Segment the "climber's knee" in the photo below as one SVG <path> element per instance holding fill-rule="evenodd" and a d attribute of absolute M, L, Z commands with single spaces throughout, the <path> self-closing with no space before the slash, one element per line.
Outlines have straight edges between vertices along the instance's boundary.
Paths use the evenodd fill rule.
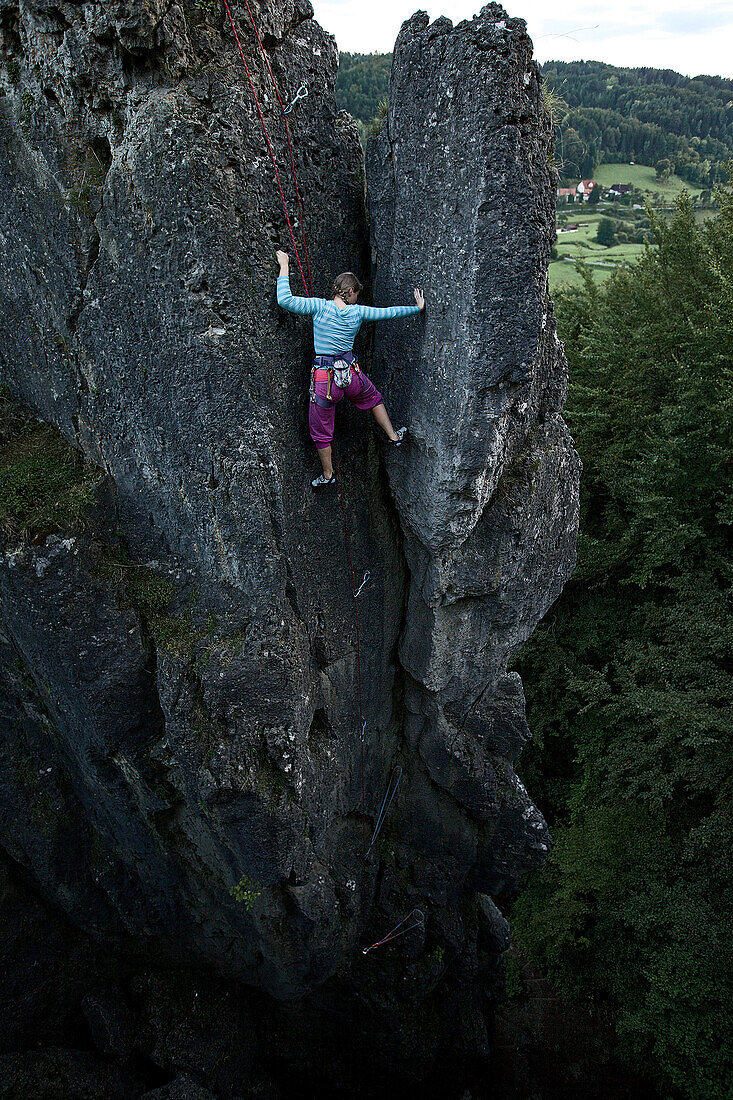
<path fill-rule="evenodd" d="M 314 402 L 309 403 L 309 427 L 311 438 L 319 450 L 329 447 L 333 441 L 335 417 L 335 411 L 333 407 L 327 409 L 321 407 Z"/>
<path fill-rule="evenodd" d="M 382 403 L 383 403 L 383 396 L 376 388 L 371 380 L 361 371 L 361 377 L 363 384 L 360 390 L 352 397 L 348 390 L 346 391 L 347 395 L 354 405 L 363 410 L 369 410 Z"/>

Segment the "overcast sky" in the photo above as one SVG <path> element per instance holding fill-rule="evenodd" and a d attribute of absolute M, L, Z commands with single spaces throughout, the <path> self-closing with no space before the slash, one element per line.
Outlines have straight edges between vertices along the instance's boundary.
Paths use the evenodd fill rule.
<path fill-rule="evenodd" d="M 733 0 L 690 0 L 686 5 L 677 0 L 585 0 L 581 3 L 562 4 L 548 0 L 509 0 L 503 5 L 510 16 L 524 18 L 534 46 L 534 58 L 541 63 L 550 60 L 598 60 L 617 66 L 667 68 L 688 76 L 707 74 L 733 78 Z M 438 0 L 434 3 L 411 0 L 312 0 L 317 21 L 335 37 L 339 50 L 349 52 L 390 52 L 402 23 L 418 10 L 428 11 L 431 21 L 444 14 L 455 24 L 476 15 L 483 5 L 479 0 Z"/>

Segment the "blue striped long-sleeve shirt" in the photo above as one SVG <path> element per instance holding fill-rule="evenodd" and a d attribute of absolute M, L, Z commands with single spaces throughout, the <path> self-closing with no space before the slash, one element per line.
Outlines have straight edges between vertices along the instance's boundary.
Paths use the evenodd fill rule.
<path fill-rule="evenodd" d="M 277 278 L 277 300 L 279 305 L 293 313 L 313 316 L 314 349 L 316 355 L 336 355 L 352 349 L 354 340 L 363 321 L 403 317 L 421 312 L 419 306 L 397 305 L 383 308 L 354 304 L 339 308 L 332 299 L 293 296 L 290 291 L 289 276 L 283 274 Z"/>

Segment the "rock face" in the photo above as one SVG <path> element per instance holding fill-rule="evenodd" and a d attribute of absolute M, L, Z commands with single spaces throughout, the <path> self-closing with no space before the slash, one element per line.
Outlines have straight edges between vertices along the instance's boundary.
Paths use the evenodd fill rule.
<path fill-rule="evenodd" d="M 487 1055 L 484 997 L 499 994 L 508 929 L 497 905 L 547 853 L 550 835 L 511 766 L 528 737 L 520 679 L 506 664 L 561 590 L 574 565 L 579 463 L 560 415 L 567 370 L 547 289 L 548 254 L 554 237 L 550 130 L 524 24 L 493 4 L 457 27 L 419 12 L 403 25 L 395 48 L 388 119 L 367 155 L 368 226 L 361 150 L 354 121 L 334 106 L 337 49 L 304 0 L 256 7 L 257 27 L 284 101 L 309 86 L 289 116 L 314 293 L 326 297 L 339 270 L 358 270 L 369 288 L 370 234 L 375 304 L 412 301 L 412 285 L 424 285 L 429 307 L 420 317 L 390 321 L 361 333 L 355 348 L 411 441 L 383 461 L 368 419 L 342 407 L 336 419 L 343 501 L 310 491 L 315 454 L 307 431 L 307 373 L 312 349 L 310 324 L 276 306 L 274 248 L 291 247 L 257 109 L 226 14 L 174 1 L 18 5 L 0 0 L 0 368 L 11 393 L 104 470 L 92 526 L 6 539 L 0 570 L 3 688 L 0 844 L 49 900 L 108 948 L 241 983 L 302 1014 L 325 1050 L 336 1004 L 345 1020 L 334 1046 L 363 1043 L 389 1073 L 422 1074 L 441 1050 Z M 291 214 L 297 209 L 283 118 L 244 5 L 230 5 L 262 106 Z M 368 859 L 364 858 L 388 784 L 400 782 Z M 361 954 L 417 909 L 414 928 L 389 945 Z M 356 588 L 370 574 L 355 606 L 342 517 L 346 517 Z M 292 262 L 291 290 L 306 293 Z"/>
<path fill-rule="evenodd" d="M 573 558 L 577 524 L 578 459 L 559 411 L 566 396 L 567 364 L 556 333 L 546 276 L 554 236 L 553 171 L 547 164 L 550 125 L 541 105 L 540 82 L 523 19 L 508 19 L 500 5 L 490 3 L 474 20 L 457 25 L 419 12 L 403 25 L 394 48 L 388 112 L 380 135 L 369 143 L 367 164 L 375 296 L 380 300 L 405 300 L 413 283 L 425 282 L 429 304 L 418 332 L 393 325 L 379 327 L 374 344 L 377 374 L 411 432 L 412 445 L 390 456 L 389 478 L 402 529 L 410 577 L 407 612 L 398 650 L 406 675 L 406 733 L 432 780 L 482 826 L 473 830 L 456 888 L 470 878 L 476 888 L 495 896 L 547 847 L 544 825 L 508 766 L 526 740 L 521 685 L 517 674 L 506 674 L 506 663 L 560 593 Z M 514 851 L 507 859 L 505 821 L 512 799 L 496 793 L 507 786 L 515 791 Z"/>

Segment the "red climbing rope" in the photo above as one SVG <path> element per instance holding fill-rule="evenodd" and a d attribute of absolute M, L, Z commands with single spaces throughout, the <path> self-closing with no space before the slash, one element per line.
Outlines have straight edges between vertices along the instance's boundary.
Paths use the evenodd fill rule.
<path fill-rule="evenodd" d="M 244 0 L 258 42 L 278 98 L 283 114 L 290 157 L 291 173 L 293 178 L 302 234 L 302 239 L 306 260 L 308 275 L 308 292 L 312 296 L 312 281 L 309 258 L 306 241 L 305 227 L 299 191 L 289 128 L 282 98 L 266 52 L 262 43 L 248 0 Z"/>
<path fill-rule="evenodd" d="M 373 950 L 417 927 L 424 925 L 425 918 L 423 912 L 419 909 L 415 908 L 401 921 L 383 938 L 372 945 L 362 950 L 364 955 Z M 407 924 L 408 921 L 412 921 L 414 923 Z M 404 929 L 401 925 L 407 925 Z"/>
<path fill-rule="evenodd" d="M 227 0 L 223 0 L 239 50 L 256 104 L 276 178 L 296 259 L 307 295 L 312 295 L 312 290 L 309 285 L 304 274 L 291 222 L 288 213 L 285 197 L 270 138 L 250 71 L 245 58 Z M 264 49 L 258 35 L 257 36 L 263 54 Z M 301 226 L 303 226 L 302 215 L 301 211 Z M 288 132 L 288 142 L 290 143 Z"/>

